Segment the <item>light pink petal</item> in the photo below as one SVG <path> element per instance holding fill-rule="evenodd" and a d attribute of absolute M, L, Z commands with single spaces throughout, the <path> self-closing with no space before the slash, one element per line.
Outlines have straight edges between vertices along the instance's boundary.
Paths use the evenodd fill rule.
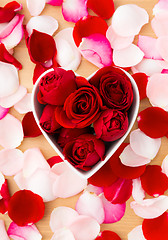
<path fill-rule="evenodd" d="M 56 164 L 52 167 L 52 171 L 57 175 L 59 175 L 54 183 L 53 188 L 53 192 L 56 197 L 65 198 L 73 196 L 81 192 L 87 185 L 87 179 L 82 178 L 82 177 L 75 173 L 74 172 L 70 167 L 66 165 L 67 164 L 63 162 L 61 163 Z"/>
<path fill-rule="evenodd" d="M 135 201 L 130 204 L 131 207 L 134 211 L 137 216 L 147 219 L 151 219 L 156 218 L 163 214 L 168 208 L 168 196 L 164 196 L 162 195 L 156 198 L 150 199 L 146 199 L 144 200 L 140 203 L 135 202 Z"/>
<path fill-rule="evenodd" d="M 161 145 L 161 138 L 156 138 L 156 139 L 148 137 L 148 136 L 139 129 L 135 129 L 137 130 L 132 131 L 130 135 L 130 145 L 133 151 L 137 154 L 143 157 L 151 159 L 155 158 L 155 157 L 157 154 Z"/>
<path fill-rule="evenodd" d="M 133 167 L 135 167 L 142 166 L 151 162 L 151 159 L 138 155 L 133 151 L 129 143 L 128 147 L 127 145 L 121 154 L 120 157 L 121 162 L 126 166 Z"/>
<path fill-rule="evenodd" d="M 0 145 L 1 145 L 5 148 L 15 148 L 19 146 L 23 140 L 23 130 L 21 122 L 17 119 L 11 115 L 9 114 L 7 114 L 4 118 L 0 120 Z"/>
<path fill-rule="evenodd" d="M 17 173 L 23 168 L 23 153 L 18 149 L 5 149 L 0 151 L 0 170 L 4 175 L 9 176 L 15 175 Z"/>
<path fill-rule="evenodd" d="M 2 107 L 9 108 L 16 104 L 18 102 L 26 95 L 27 91 L 27 89 L 21 85 L 20 85 L 16 92 L 11 95 L 10 95 L 6 97 L 0 98 L 0 104 Z"/>
<path fill-rule="evenodd" d="M 152 28 L 154 31 L 157 37 L 164 36 L 168 36 L 168 15 L 166 11 L 164 15 L 163 12 L 158 12 L 152 20 L 151 22 Z"/>
<path fill-rule="evenodd" d="M 128 233 L 128 240 L 136 240 L 134 239 L 139 240 L 146 240 L 143 234 L 142 227 L 142 225 L 138 225 L 140 226 L 135 227 L 132 231 Z"/>
<path fill-rule="evenodd" d="M 19 112 L 20 114 L 24 114 L 28 112 L 32 111 L 31 97 L 31 93 L 27 93 L 21 100 L 14 105 L 15 110 Z"/>
<path fill-rule="evenodd" d="M 157 74 L 153 74 L 149 79 L 146 90 L 147 96 L 148 97 L 150 102 L 153 106 L 162 108 L 166 111 L 168 111 L 168 74 L 155 73 Z"/>
<path fill-rule="evenodd" d="M 14 180 L 19 188 L 19 189 L 23 190 L 27 188 L 27 181 L 25 177 L 23 176 L 23 172 L 21 171 L 14 176 Z"/>
<path fill-rule="evenodd" d="M 78 216 L 76 220 L 69 226 L 69 228 L 73 234 L 75 238 L 75 239 L 80 240 L 92 240 L 96 238 L 99 233 L 100 229 L 100 226 L 96 220 L 88 216 L 84 216 L 80 215 L 81 216 Z"/>
<path fill-rule="evenodd" d="M 162 163 L 162 172 L 166 174 L 168 178 L 168 154 L 164 159 Z"/>
<path fill-rule="evenodd" d="M 24 159 L 23 172 L 23 176 L 26 178 L 31 176 L 36 170 L 40 168 L 41 169 L 50 170 L 50 167 L 48 163 L 42 154 L 39 148 L 30 148 L 24 152 Z"/>
<path fill-rule="evenodd" d="M 103 188 L 102 187 L 98 187 L 91 184 L 88 184 L 87 188 L 86 189 L 87 191 L 91 193 L 96 193 L 94 194 L 99 195 L 103 192 Z"/>
<path fill-rule="evenodd" d="M 101 34 L 93 34 L 88 37 L 84 38 L 82 38 L 82 41 L 79 47 L 79 49 L 84 58 L 85 58 L 92 63 L 98 67 L 101 68 L 105 66 L 110 66 L 112 63 L 112 53 L 111 46 L 109 42 L 105 36 Z"/>
<path fill-rule="evenodd" d="M 65 69 L 69 70 L 73 70 L 75 71 L 79 67 L 81 60 L 81 54 L 75 44 L 73 38 L 73 28 L 67 28 L 62 30 L 57 34 L 55 35 L 54 39 L 56 43 L 57 51 L 56 59 L 59 65 Z"/>
<path fill-rule="evenodd" d="M 56 230 L 54 234 L 51 239 L 52 240 L 75 240 L 74 236 L 70 230 L 65 228 L 61 228 L 63 229 Z"/>
<path fill-rule="evenodd" d="M 6 231 L 4 221 L 0 219 L 0 235 L 2 240 L 10 240 L 10 239 Z"/>
<path fill-rule="evenodd" d="M 111 45 L 111 48 L 114 49 L 118 50 L 121 49 L 128 47 L 131 43 L 132 45 L 133 39 L 134 41 L 134 36 L 124 37 L 117 35 L 115 31 L 113 29 L 112 25 L 110 25 L 107 30 L 106 35 L 107 39 L 108 39 Z"/>
<path fill-rule="evenodd" d="M 65 20 L 69 22 L 76 22 L 80 19 L 88 15 L 87 6 L 87 0 L 65 0 L 67 1 L 63 1 L 62 6 L 62 13 L 64 17 Z"/>
<path fill-rule="evenodd" d="M 163 60 L 163 57 L 162 59 L 161 55 L 156 46 L 157 40 L 156 38 L 151 38 L 153 37 L 139 35 L 138 37 L 138 41 L 137 46 L 143 51 L 145 55 L 143 56 L 146 58 L 159 60 Z"/>
<path fill-rule="evenodd" d="M 61 6 L 63 1 L 64 0 L 46 0 L 46 4 L 47 3 L 54 6 Z"/>
<path fill-rule="evenodd" d="M 32 16 L 36 16 L 40 15 L 40 14 L 43 10 L 45 6 L 45 0 L 35 0 L 37 1 L 31 0 L 26 0 L 27 4 L 27 7 L 31 15 Z"/>
<path fill-rule="evenodd" d="M 156 44 L 159 54 L 160 52 L 161 57 L 166 61 L 168 61 L 168 50 L 167 48 L 168 36 L 161 36 L 163 37 L 159 37 L 157 40 L 157 46 Z"/>
<path fill-rule="evenodd" d="M 144 24 L 148 23 L 149 19 L 148 13 L 147 13 L 145 9 L 141 8 L 138 6 L 134 4 L 125 4 L 127 5 L 123 5 L 117 8 L 112 17 L 112 25 L 115 32 L 119 35 L 124 37 L 133 36 L 138 34 L 141 28 Z"/>
<path fill-rule="evenodd" d="M 21 227 L 16 224 L 13 222 L 12 222 L 9 227 L 8 230 L 8 235 L 14 240 L 22 239 L 25 240 L 41 240 L 42 238 L 42 236 L 38 230 L 35 225 L 31 224 L 33 225 L 28 225 Z"/>
<path fill-rule="evenodd" d="M 16 14 L 12 20 L 10 22 L 6 23 L 1 23 L 0 26 L 0 41 L 10 35 L 13 30 L 17 25 L 19 21 L 19 16 L 21 15 L 17 14 Z"/>
<path fill-rule="evenodd" d="M 154 6 L 153 11 L 153 15 L 155 15 L 160 12 L 168 11 L 168 4 L 167 0 L 159 0 L 157 4 Z"/>
<path fill-rule="evenodd" d="M 58 28 L 58 21 L 54 18 L 50 16 L 44 15 L 40 16 L 32 17 L 29 21 L 26 26 L 26 30 L 27 30 L 29 37 L 32 34 L 33 30 L 34 29 L 41 32 L 51 35 L 55 34 L 54 33 Z"/>
<path fill-rule="evenodd" d="M 104 221 L 105 216 L 104 211 L 103 204 L 100 198 L 96 195 L 92 193 L 85 191 L 79 198 L 76 204 L 75 210 L 81 215 L 84 215 L 89 216 L 95 219 L 100 224 L 102 224 Z"/>
<path fill-rule="evenodd" d="M 1 189 L 3 184 L 5 183 L 5 179 L 4 175 L 0 172 L 0 189 Z M 2 199 L 2 196 L 0 194 L 0 199 Z"/>
<path fill-rule="evenodd" d="M 161 73 L 163 69 L 167 69 L 168 67 L 168 63 L 162 60 L 146 59 L 145 57 L 140 63 L 133 67 L 132 68 L 133 73 L 139 72 L 143 72 L 144 73 L 148 76 L 150 76 L 154 74 L 155 73 Z"/>
<path fill-rule="evenodd" d="M 5 108 L 1 106 L 0 107 L 0 120 L 5 117 L 9 110 L 9 108 Z"/>
<path fill-rule="evenodd" d="M 142 61 L 144 54 L 136 45 L 132 44 L 126 48 L 118 50 L 115 50 L 114 48 L 113 55 L 113 61 L 116 66 L 125 67 L 131 67 L 136 65 Z"/>
<path fill-rule="evenodd" d="M 142 187 L 140 178 L 135 179 L 131 180 L 133 181 L 132 197 L 133 197 L 135 201 L 139 203 L 142 202 L 145 197 L 145 192 Z"/>
<path fill-rule="evenodd" d="M 113 204 L 107 200 L 106 199 L 103 194 L 102 196 L 101 194 L 101 197 L 100 197 L 103 203 L 105 215 L 105 218 L 104 223 L 113 223 L 117 222 L 124 216 L 126 208 L 126 204 L 125 203 L 123 204 Z"/>
<path fill-rule="evenodd" d="M 8 96 L 16 92 L 19 86 L 19 82 L 18 73 L 17 69 L 11 64 L 5 63 L 0 61 L 0 87 L 0 98 Z"/>
<path fill-rule="evenodd" d="M 77 219 L 78 215 L 78 214 L 74 209 L 67 207 L 56 207 L 52 212 L 50 218 L 50 227 L 53 233 L 54 232 L 62 228 L 68 227 Z"/>

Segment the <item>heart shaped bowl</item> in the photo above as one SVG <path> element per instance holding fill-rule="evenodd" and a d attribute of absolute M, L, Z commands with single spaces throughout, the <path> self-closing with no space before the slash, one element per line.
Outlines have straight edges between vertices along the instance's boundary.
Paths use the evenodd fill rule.
<path fill-rule="evenodd" d="M 62 148 L 58 145 L 55 137 L 46 133 L 41 127 L 39 123 L 40 117 L 41 117 L 44 106 L 39 103 L 37 99 L 37 94 L 39 90 L 39 83 L 42 77 L 43 77 L 48 73 L 54 69 L 50 69 L 46 71 L 38 78 L 38 79 L 35 84 L 32 93 L 32 100 L 33 114 L 37 124 L 46 139 L 56 152 L 67 164 L 70 168 L 82 177 L 84 178 L 88 178 L 90 177 L 100 169 L 109 159 L 124 141 L 127 136 L 131 130 L 136 119 L 138 113 L 139 107 L 139 92 L 136 84 L 134 80 L 131 75 L 127 72 L 125 70 L 121 69 L 129 78 L 131 82 L 133 89 L 133 96 L 134 94 L 133 102 L 128 112 L 129 124 L 128 130 L 127 131 L 124 136 L 117 140 L 112 142 L 108 143 L 106 147 L 105 159 L 102 161 L 100 161 L 92 167 L 92 169 L 86 172 L 76 168 L 69 163 L 64 157 L 62 153 Z M 90 80 L 92 76 L 94 76 L 96 72 L 95 72 L 87 78 L 88 82 Z"/>

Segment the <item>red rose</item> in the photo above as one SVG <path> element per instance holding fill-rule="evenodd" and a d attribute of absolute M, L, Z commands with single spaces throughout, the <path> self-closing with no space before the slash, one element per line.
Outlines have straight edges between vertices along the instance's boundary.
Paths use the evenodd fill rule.
<path fill-rule="evenodd" d="M 39 84 L 38 101 L 43 104 L 47 104 L 46 103 L 53 105 L 62 105 L 64 104 L 65 100 L 69 95 L 70 93 L 74 92 L 77 88 L 76 81 L 76 77 L 72 70 L 67 71 L 61 68 L 54 68 L 53 71 L 52 71 L 48 73 L 43 77 L 42 78 Z"/>
<path fill-rule="evenodd" d="M 90 83 L 99 89 L 101 95 L 105 105 L 110 108 L 114 108 L 122 110 L 128 110 L 132 103 L 133 99 L 133 93 L 132 86 L 130 80 L 124 72 L 120 69 L 115 67 L 109 66 L 110 67 L 105 67 L 97 71 L 97 73 L 90 79 Z"/>
<path fill-rule="evenodd" d="M 96 136 L 95 136 L 91 134 L 85 134 L 80 136 L 74 140 L 66 144 L 63 150 L 63 154 L 64 154 L 66 160 L 68 160 L 71 164 L 77 168 L 81 169 L 85 171 L 90 170 L 92 166 L 96 164 L 98 161 L 103 160 L 103 159 L 105 152 L 105 147 L 104 143 L 100 140 L 97 139 Z"/>
<path fill-rule="evenodd" d="M 108 109 L 101 114 L 98 120 L 94 122 L 93 126 L 97 137 L 102 139 L 103 141 L 107 141 L 107 142 L 116 140 L 123 136 L 126 132 L 128 128 L 128 119 L 127 114 L 115 109 Z"/>
<path fill-rule="evenodd" d="M 58 129 L 61 127 L 56 121 L 55 118 L 54 114 L 55 108 L 55 106 L 50 105 L 46 105 L 43 111 L 42 115 L 40 119 L 40 125 L 45 132 L 49 133 L 53 133 Z"/>

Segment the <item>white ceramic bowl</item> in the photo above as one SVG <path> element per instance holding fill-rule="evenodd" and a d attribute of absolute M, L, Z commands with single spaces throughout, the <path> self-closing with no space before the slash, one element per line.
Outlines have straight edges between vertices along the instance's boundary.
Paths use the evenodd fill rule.
<path fill-rule="evenodd" d="M 105 154 L 106 156 L 104 160 L 99 162 L 92 167 L 92 169 L 86 172 L 79 169 L 77 169 L 68 162 L 63 156 L 61 147 L 57 144 L 56 140 L 53 136 L 46 133 L 41 127 L 39 123 L 40 118 L 42 114 L 43 109 L 43 105 L 40 104 L 37 99 L 37 94 L 39 90 L 39 83 L 42 77 L 46 75 L 48 72 L 53 71 L 53 69 L 49 69 L 40 76 L 36 82 L 33 89 L 32 94 L 32 100 L 33 112 L 36 122 L 44 136 L 53 148 L 57 153 L 68 165 L 71 168 L 77 173 L 81 176 L 85 178 L 89 178 L 90 177 L 102 167 L 109 159 L 119 147 L 123 142 L 131 130 L 136 119 L 138 113 L 139 105 L 139 92 L 136 84 L 134 80 L 131 75 L 127 72 L 125 70 L 121 69 L 129 78 L 132 84 L 134 97 L 132 105 L 128 113 L 129 122 L 129 126 L 127 131 L 124 136 L 117 140 L 108 144 L 109 145 L 108 149 Z M 95 72 L 86 79 L 88 80 L 97 72 Z"/>

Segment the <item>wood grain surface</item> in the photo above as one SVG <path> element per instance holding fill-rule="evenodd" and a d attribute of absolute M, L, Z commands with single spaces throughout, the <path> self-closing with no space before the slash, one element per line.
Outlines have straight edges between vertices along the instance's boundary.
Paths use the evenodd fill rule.
<path fill-rule="evenodd" d="M 28 92 L 31 92 L 33 87 L 32 80 L 34 64 L 30 61 L 24 38 L 19 45 L 14 49 L 14 56 L 23 64 L 23 69 L 19 71 L 20 83 L 28 89 Z M 142 223 L 142 219 L 137 217 L 134 213 L 130 206 L 131 199 L 127 203 L 127 207 L 125 215 L 122 220 L 117 223 L 111 224 L 101 224 L 101 230 L 110 230 L 114 231 L 119 234 L 122 240 L 127 240 L 127 234 L 136 226 Z M 46 208 L 44 218 L 36 224 L 43 237 L 43 240 L 48 240 L 52 238 L 52 233 L 50 229 L 49 224 L 50 215 L 53 209 L 59 206 L 66 206 L 74 208 L 79 195 L 66 199 L 57 199 L 54 201 L 45 204 Z M 57 154 L 48 143 L 43 136 L 35 138 L 28 138 L 23 141 L 19 148 L 23 151 L 29 148 L 35 147 L 39 147 L 46 159 Z M 57 19 L 59 24 L 59 29 L 56 31 L 69 27 L 73 27 L 75 24 L 66 22 L 63 17 L 61 11 L 61 7 L 54 7 L 47 4 L 41 15 L 49 15 Z M 145 8 L 150 16 L 150 21 L 152 18 L 152 10 L 154 6 L 157 2 L 157 0 L 115 0 L 115 6 L 116 8 L 121 5 L 129 3 L 136 4 L 141 7 Z M 77 71 L 77 73 L 85 77 L 87 77 L 97 69 L 96 67 L 84 59 L 82 59 L 82 63 Z M 163 159 L 168 153 L 168 139 L 164 137 L 162 140 L 162 144 L 158 154 L 151 164 L 158 164 L 160 165 Z M 23 4 L 23 10 L 20 12 L 25 15 L 24 24 L 26 24 L 31 17 L 28 11 L 26 4 L 26 0 L 19 0 L 17 1 Z M 141 30 L 140 34 L 150 36 L 155 36 L 151 28 L 151 24 L 147 24 Z M 13 177 L 8 177 L 9 181 L 9 187 L 11 195 L 12 194 L 19 189 L 18 188 L 12 178 Z M 150 106 L 150 102 L 146 99 L 141 101 L 140 110 L 142 110 Z M 0 214 L 0 219 L 4 219 L 7 227 L 8 227 L 11 221 L 7 215 Z M 19 114 L 11 107 L 10 113 L 16 117 L 21 120 L 24 116 Z M 3 6 L 10 1 L 7 0 L 0 0 L 0 6 Z M 133 129 L 137 128 L 137 123 L 135 123 Z M 107 20 L 108 24 L 110 24 L 110 20 Z M 128 143 L 129 138 L 125 139 Z M 136 43 L 137 38 L 135 38 Z"/>

